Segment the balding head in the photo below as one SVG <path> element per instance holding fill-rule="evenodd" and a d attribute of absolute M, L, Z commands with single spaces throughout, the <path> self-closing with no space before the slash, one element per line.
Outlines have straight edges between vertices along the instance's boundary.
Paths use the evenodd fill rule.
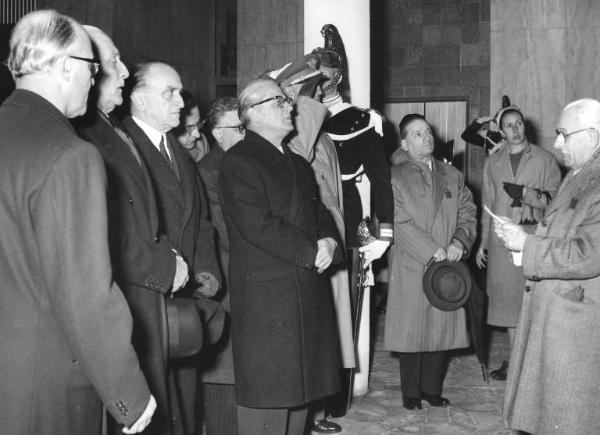
<path fill-rule="evenodd" d="M 594 159 L 599 150 L 600 134 L 600 102 L 593 99 L 580 99 L 569 104 L 563 109 L 558 123 L 557 132 L 558 134 L 555 143 L 555 147 L 563 153 L 565 166 L 575 169 L 579 168 L 593 157 Z"/>
<path fill-rule="evenodd" d="M 107 114 L 111 112 L 123 102 L 122 92 L 124 85 L 124 80 L 129 76 L 129 72 L 127 68 L 121 60 L 119 51 L 109 36 L 97 27 L 85 25 L 83 26 L 90 37 L 93 45 L 101 64 L 101 72 L 96 81 L 97 106 L 103 113 Z"/>
<path fill-rule="evenodd" d="M 181 94 L 183 88 L 180 77 L 176 70 L 164 62 L 153 61 L 139 64 L 133 76 L 134 81 L 131 93 L 131 111 L 132 115 L 158 130 L 164 133 L 179 125 L 180 119 L 180 110 L 185 106 Z"/>

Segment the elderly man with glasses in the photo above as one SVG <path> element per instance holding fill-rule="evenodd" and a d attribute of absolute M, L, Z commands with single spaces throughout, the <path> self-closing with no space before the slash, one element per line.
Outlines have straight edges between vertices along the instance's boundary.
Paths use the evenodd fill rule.
<path fill-rule="evenodd" d="M 327 275 L 323 273 L 341 253 L 338 247 L 336 228 L 331 216 L 319 200 L 313 171 L 305 159 L 289 151 L 284 139 L 293 130 L 292 105 L 274 80 L 260 78 L 250 83 L 240 94 L 240 119 L 246 130 L 245 138 L 227 151 L 223 159 L 218 189 L 230 243 L 229 279 L 231 303 L 232 342 L 238 410 L 239 434 L 304 434 L 308 403 L 336 393 L 340 389 L 339 372 L 341 361 L 333 301 Z"/>
<path fill-rule="evenodd" d="M 107 230 L 106 176 L 102 159 L 95 148 L 77 137 L 68 119 L 85 114 L 88 95 L 98 64 L 93 55 L 89 37 L 81 25 L 71 18 L 49 9 L 25 15 L 17 24 L 12 33 L 8 66 L 16 82 L 16 89 L 0 108 L 0 217 L 3 235 L 0 245 L 0 273 L 3 279 L 0 294 L 0 432 L 8 434 L 101 434 L 103 404 L 117 422 L 125 426 L 123 433 L 139 433 L 148 425 L 156 407 L 132 344 L 132 318 L 120 289 L 112 279 Z"/>
<path fill-rule="evenodd" d="M 519 226 L 502 217 L 495 217 L 495 230 L 508 249 L 522 255 L 523 273 L 527 279 L 509 367 L 505 396 L 504 412 L 511 429 L 538 434 L 585 434 L 600 433 L 600 378 L 597 373 L 600 366 L 600 241 L 600 115 L 600 102 L 589 98 L 569 103 L 563 110 L 558 123 L 557 136 L 554 146 L 564 155 L 564 164 L 570 169 L 538 225 L 535 234 L 528 234 Z"/>

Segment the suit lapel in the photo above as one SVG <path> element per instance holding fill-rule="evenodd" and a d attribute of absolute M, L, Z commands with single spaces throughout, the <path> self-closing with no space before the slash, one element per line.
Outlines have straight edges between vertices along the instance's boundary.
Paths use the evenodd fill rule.
<path fill-rule="evenodd" d="M 145 133 L 140 129 L 129 115 L 123 121 L 123 125 L 132 138 L 135 144 L 150 172 L 153 174 L 157 184 L 164 186 L 183 206 L 183 198 L 181 185 L 175 174 L 169 165 L 164 159 L 156 147 L 152 143 Z"/>
<path fill-rule="evenodd" d="M 442 201 L 444 193 L 446 192 L 447 180 L 445 168 L 434 159 L 432 159 L 432 173 L 433 195 L 433 201 L 434 207 L 432 223 L 434 222 L 438 211 Z"/>
<path fill-rule="evenodd" d="M 191 159 L 185 150 L 176 142 L 177 140 L 172 133 L 168 133 L 167 136 L 173 162 L 179 175 L 178 186 L 180 193 L 181 203 L 183 208 L 182 217 L 182 222 L 187 222 L 191 215 L 195 206 L 199 206 L 196 202 L 194 191 L 197 185 L 197 181 L 195 175 L 195 166 L 190 168 Z"/>

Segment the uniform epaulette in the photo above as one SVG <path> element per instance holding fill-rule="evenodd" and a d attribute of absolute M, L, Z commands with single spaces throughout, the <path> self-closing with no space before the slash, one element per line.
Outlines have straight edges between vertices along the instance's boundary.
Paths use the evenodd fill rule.
<path fill-rule="evenodd" d="M 369 127 L 371 115 L 368 111 L 355 106 L 351 106 L 330 117 L 326 122 L 324 128 L 326 132 L 337 136 L 352 135 Z"/>

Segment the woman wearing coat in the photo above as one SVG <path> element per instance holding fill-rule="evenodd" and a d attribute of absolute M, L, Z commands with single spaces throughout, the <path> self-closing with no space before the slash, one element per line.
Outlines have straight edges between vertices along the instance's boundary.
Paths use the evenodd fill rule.
<path fill-rule="evenodd" d="M 600 433 L 600 260 L 600 152 L 600 101 L 586 99 L 576 101 L 566 106 L 559 120 L 555 145 L 564 155 L 565 165 L 571 169 L 546 211 L 534 234 L 529 234 L 513 222 L 496 224 L 495 229 L 507 248 L 523 254 L 523 272 L 527 278 L 521 314 L 517 325 L 505 393 L 504 413 L 510 428 L 536 434 L 560 434 L 579 435 Z"/>
<path fill-rule="evenodd" d="M 433 139 L 431 129 L 422 115 L 411 114 L 404 117 L 400 123 L 401 145 L 408 154 L 408 158 L 392 168 L 392 184 L 394 195 L 394 227 L 395 241 L 392 247 L 390 261 L 391 269 L 385 328 L 385 349 L 399 352 L 401 384 L 404 407 L 408 409 L 421 409 L 421 399 L 425 400 L 432 406 L 448 406 L 450 401 L 441 396 L 443 380 L 445 372 L 447 350 L 468 347 L 468 342 L 464 310 L 442 311 L 432 306 L 428 301 L 423 290 L 423 276 L 430 259 L 457 261 L 467 254 L 475 239 L 476 233 L 476 210 L 471 193 L 464 184 L 463 175 L 453 167 L 433 159 Z"/>
<path fill-rule="evenodd" d="M 525 135 L 524 119 L 520 109 L 515 106 L 508 106 L 498 112 L 496 119 L 505 140 L 504 146 L 497 152 L 487 158 L 484 165 L 482 199 L 483 204 L 496 214 L 510 217 L 514 223 L 533 225 L 540 220 L 549 201 L 555 194 L 560 184 L 561 176 L 555 157 L 540 147 L 529 143 Z M 520 311 L 525 281 L 521 267 L 513 264 L 510 253 L 491 229 L 490 215 L 483 213 L 481 220 L 481 241 L 476 257 L 478 268 L 485 268 L 487 263 L 487 291 L 489 299 L 487 317 L 488 324 L 507 328 L 511 345 L 514 337 L 514 331 Z M 492 371 L 491 376 L 497 380 L 505 380 L 507 364 L 506 360 L 499 369 Z"/>

